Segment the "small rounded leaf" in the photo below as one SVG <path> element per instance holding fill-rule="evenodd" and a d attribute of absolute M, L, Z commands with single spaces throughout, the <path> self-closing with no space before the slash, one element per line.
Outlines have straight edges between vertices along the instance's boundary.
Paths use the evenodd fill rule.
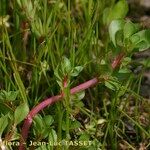
<path fill-rule="evenodd" d="M 83 67 L 82 66 L 78 66 L 74 68 L 71 74 L 71 76 L 75 76 L 74 77 L 79 75 L 79 74 L 83 69 Z"/>
<path fill-rule="evenodd" d="M 48 126 L 52 125 L 52 124 L 54 121 L 53 117 L 50 115 L 46 115 L 46 117 L 45 115 L 43 119 L 47 127 Z"/>
<path fill-rule="evenodd" d="M 16 125 L 20 123 L 20 122 L 24 120 L 24 119 L 27 115 L 29 111 L 29 107 L 28 107 L 27 103 L 24 103 L 20 105 L 16 108 L 14 115 L 15 123 Z"/>
<path fill-rule="evenodd" d="M 137 24 L 135 24 L 130 21 L 128 21 L 124 26 L 124 30 L 123 28 L 124 34 L 124 39 L 128 39 L 128 38 L 139 30 L 139 25 Z"/>
<path fill-rule="evenodd" d="M 69 73 L 71 70 L 71 64 L 70 60 L 66 57 L 63 57 L 62 65 L 61 66 L 63 71 L 64 69 L 64 73 Z"/>
<path fill-rule="evenodd" d="M 150 46 L 150 29 L 146 29 L 148 30 L 143 30 L 136 33 L 131 36 L 130 38 L 131 44 L 132 42 L 133 49 L 139 49 L 137 50 L 142 51 L 148 49 Z"/>
<path fill-rule="evenodd" d="M 117 19 L 123 19 L 126 15 L 128 11 L 129 10 L 128 5 L 126 0 L 121 0 L 119 1 L 115 4 L 116 5 L 109 7 L 111 8 L 106 8 L 104 11 L 103 16 L 103 20 L 104 24 L 110 24 L 111 21 Z"/>
<path fill-rule="evenodd" d="M 7 127 L 8 123 L 8 116 L 6 115 L 0 118 L 0 138 L 2 134 L 6 127 Z"/>
<path fill-rule="evenodd" d="M 109 33 L 110 39 L 113 43 L 115 47 L 116 45 L 116 40 L 117 42 L 116 38 L 116 34 L 120 31 L 123 30 L 125 22 L 124 20 L 120 19 L 116 20 L 113 20 L 110 25 L 109 28 Z"/>
<path fill-rule="evenodd" d="M 57 141 L 57 134 L 55 130 L 51 129 L 50 133 L 49 134 L 48 141 L 52 143 L 53 143 Z"/>

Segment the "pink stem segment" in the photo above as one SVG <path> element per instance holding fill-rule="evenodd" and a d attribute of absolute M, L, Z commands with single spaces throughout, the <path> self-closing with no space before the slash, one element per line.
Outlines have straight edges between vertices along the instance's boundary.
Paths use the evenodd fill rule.
<path fill-rule="evenodd" d="M 124 56 L 124 53 L 120 53 L 113 61 L 111 65 L 113 69 L 114 69 L 120 66 L 120 64 Z"/>
<path fill-rule="evenodd" d="M 44 109 L 46 107 L 53 104 L 54 103 L 58 101 L 62 98 L 63 98 L 64 94 L 63 93 L 60 95 L 54 96 L 43 101 L 32 109 L 28 114 L 24 122 L 21 133 L 20 143 L 19 150 L 25 150 L 26 141 L 28 137 L 30 127 L 31 127 L 34 116 L 40 111 Z M 70 93 L 73 94 L 77 93 L 86 89 L 97 84 L 99 82 L 98 78 L 94 78 L 90 80 L 75 87 L 70 90 Z"/>
<path fill-rule="evenodd" d="M 25 150 L 26 141 L 28 137 L 30 127 L 31 127 L 33 119 L 37 113 L 38 113 L 46 107 L 53 104 L 54 103 L 60 100 L 64 97 L 64 93 L 62 93 L 62 94 L 54 96 L 43 101 L 32 109 L 28 114 L 24 122 L 21 133 L 20 143 L 19 150 Z M 74 94 L 84 90 L 95 85 L 99 82 L 99 79 L 96 77 L 71 89 L 70 92 L 72 94 Z M 124 54 L 122 53 L 120 53 L 114 60 L 111 65 L 113 69 L 116 69 L 120 65 L 122 58 L 123 60 Z"/>

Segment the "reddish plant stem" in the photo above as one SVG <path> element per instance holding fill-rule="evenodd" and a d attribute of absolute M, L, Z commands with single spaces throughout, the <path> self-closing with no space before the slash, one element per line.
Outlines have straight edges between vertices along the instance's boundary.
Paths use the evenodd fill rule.
<path fill-rule="evenodd" d="M 90 79 L 92 80 L 86 81 L 86 82 L 79 85 L 71 89 L 70 92 L 71 94 L 75 94 L 76 93 L 84 90 L 92 86 L 97 84 L 99 82 L 98 78 L 94 77 L 96 78 Z"/>
<path fill-rule="evenodd" d="M 113 69 L 115 69 L 119 67 L 124 56 L 124 53 L 120 53 L 113 61 L 111 65 Z"/>
<path fill-rule="evenodd" d="M 54 96 L 43 101 L 32 109 L 28 114 L 24 122 L 21 133 L 20 143 L 19 150 L 25 150 L 26 141 L 28 137 L 30 127 L 31 127 L 33 119 L 35 115 L 46 107 L 53 104 L 54 103 L 60 100 L 64 97 L 64 93 L 62 93 L 62 94 Z M 95 85 L 98 83 L 99 83 L 99 79 L 96 77 L 79 85 L 71 89 L 70 92 L 71 94 L 75 94 L 86 89 Z M 122 58 L 123 60 L 124 54 L 125 53 L 120 53 L 114 60 L 111 65 L 113 69 L 115 69 L 120 65 Z"/>
<path fill-rule="evenodd" d="M 64 94 L 63 93 L 60 95 L 54 96 L 43 101 L 31 110 L 28 114 L 24 122 L 21 133 L 20 143 L 19 150 L 24 150 L 25 148 L 26 143 L 25 143 L 27 138 L 28 138 L 29 131 L 30 127 L 32 124 L 33 119 L 36 114 L 40 111 L 44 109 L 46 107 L 53 104 L 53 103 L 59 101 L 62 97 L 63 99 Z M 85 82 L 86 83 L 83 83 L 71 89 L 70 92 L 71 94 L 75 94 L 76 93 L 84 90 L 90 87 L 95 85 L 99 82 L 98 78 L 94 78 L 90 80 Z"/>
<path fill-rule="evenodd" d="M 22 146 L 23 147 L 24 147 L 23 144 L 24 143 L 25 145 L 25 142 L 28 136 L 30 126 L 31 126 L 34 116 L 40 111 L 44 109 L 46 106 L 51 105 L 55 102 L 57 102 L 62 96 L 60 95 L 56 95 L 58 96 L 54 96 L 43 101 L 31 110 L 27 116 L 25 120 L 23 125 L 21 134 L 22 136 L 20 140 L 20 150 Z"/>

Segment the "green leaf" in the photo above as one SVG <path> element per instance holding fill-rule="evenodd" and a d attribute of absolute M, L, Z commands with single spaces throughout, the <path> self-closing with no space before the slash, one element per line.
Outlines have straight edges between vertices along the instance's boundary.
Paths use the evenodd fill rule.
<path fill-rule="evenodd" d="M 112 69 L 108 63 L 106 64 L 99 65 L 100 69 L 100 74 L 106 75 L 110 75 L 112 71 L 111 69 Z"/>
<path fill-rule="evenodd" d="M 116 20 L 113 20 L 110 25 L 109 28 L 109 33 L 110 39 L 113 43 L 116 47 L 116 36 L 117 32 L 122 31 L 120 30 L 124 30 L 123 29 L 125 22 L 124 20 L 120 19 Z"/>
<path fill-rule="evenodd" d="M 104 24 L 108 24 L 109 21 L 109 23 L 112 22 L 108 19 L 110 18 L 108 17 L 111 11 L 111 8 L 105 8 L 103 12 L 103 22 Z"/>
<path fill-rule="evenodd" d="M 18 95 L 19 91 L 10 91 L 8 92 L 4 90 L 1 90 L 0 93 L 0 100 L 5 101 L 12 101 L 16 100 L 16 99 Z"/>
<path fill-rule="evenodd" d="M 120 47 L 124 46 L 123 35 L 123 31 L 121 30 L 116 33 L 116 38 L 115 36 L 116 40 L 116 44 L 119 48 L 120 45 Z M 119 49 L 120 51 L 120 48 Z"/>
<path fill-rule="evenodd" d="M 19 73 L 16 67 L 14 67 L 14 72 L 16 72 L 12 75 L 14 75 L 14 79 L 15 79 L 17 86 L 18 84 L 19 91 L 21 95 L 23 102 L 27 102 L 27 98 L 26 94 L 25 90 L 26 91 L 25 87 L 22 81 Z"/>
<path fill-rule="evenodd" d="M 63 60 L 61 66 L 62 69 L 64 74 L 68 73 L 67 74 L 70 72 L 72 68 L 71 69 L 71 64 L 69 59 L 65 57 L 63 57 Z"/>
<path fill-rule="evenodd" d="M 67 127 L 66 126 L 66 122 L 64 121 L 62 121 L 62 130 L 64 130 L 65 131 Z"/>
<path fill-rule="evenodd" d="M 16 109 L 14 113 L 15 124 L 17 125 L 18 124 L 23 120 L 24 120 L 27 115 L 29 111 L 29 107 L 28 107 L 27 103 L 22 103 L 24 104 L 19 105 Z"/>
<path fill-rule="evenodd" d="M 113 90 L 115 90 L 114 84 L 113 86 L 110 82 L 106 81 L 105 82 L 105 86 L 110 89 Z"/>
<path fill-rule="evenodd" d="M 46 126 L 48 126 L 52 125 L 52 124 L 54 121 L 53 117 L 51 115 L 47 115 L 43 117 L 44 123 L 45 121 Z"/>
<path fill-rule="evenodd" d="M 145 59 L 139 62 L 143 65 L 145 65 L 143 66 L 149 68 L 150 66 L 150 59 Z"/>
<path fill-rule="evenodd" d="M 56 78 L 60 81 L 62 80 L 60 74 L 59 70 L 59 66 L 58 65 L 54 71 L 54 74 Z"/>
<path fill-rule="evenodd" d="M 83 134 L 82 133 L 79 139 L 80 142 L 80 140 L 83 141 L 88 141 L 90 139 L 90 135 L 86 133 Z"/>
<path fill-rule="evenodd" d="M 73 129 L 80 128 L 81 124 L 79 121 L 76 120 L 71 122 L 70 129 Z"/>
<path fill-rule="evenodd" d="M 17 97 L 19 93 L 19 91 L 10 91 L 9 93 L 8 91 L 7 99 L 8 101 L 12 101 L 16 100 Z"/>
<path fill-rule="evenodd" d="M 51 129 L 51 132 L 50 130 L 48 141 L 51 143 L 57 142 L 57 134 L 55 130 Z"/>
<path fill-rule="evenodd" d="M 34 130 L 34 135 L 37 136 L 41 135 L 44 139 L 45 138 L 49 135 L 50 127 L 51 123 L 52 125 L 53 120 L 52 116 L 49 115 L 45 116 L 42 118 L 42 116 L 38 114 L 38 115 L 35 116 L 34 121 L 34 128 L 33 132 Z"/>
<path fill-rule="evenodd" d="M 4 102 L 0 103 L 0 114 L 4 114 L 4 115 L 10 112 L 14 113 L 12 112 L 14 111 L 10 108 L 6 106 Z"/>
<path fill-rule="evenodd" d="M 78 66 L 74 68 L 71 73 L 71 76 L 75 76 L 74 77 L 79 75 L 79 74 L 83 69 L 83 67 L 82 66 Z"/>
<path fill-rule="evenodd" d="M 128 10 L 128 5 L 126 0 L 120 0 L 120 1 L 116 3 L 111 12 L 109 17 L 110 21 L 116 19 L 124 18 L 127 14 Z"/>
<path fill-rule="evenodd" d="M 70 120 L 70 124 L 69 129 L 73 129 L 78 128 L 81 126 L 80 121 L 79 123 L 76 119 L 75 121 Z M 64 120 L 62 123 L 62 130 L 66 131 L 67 130 L 66 123 Z"/>
<path fill-rule="evenodd" d="M 44 127 L 44 123 L 42 118 L 41 115 L 36 115 L 34 118 L 34 122 L 35 130 L 39 132 L 37 133 L 41 133 L 43 131 Z"/>
<path fill-rule="evenodd" d="M 106 20 L 103 19 L 104 22 L 105 23 L 109 24 L 112 20 L 118 19 L 122 19 L 125 18 L 126 14 L 127 16 L 128 10 L 129 10 L 128 5 L 126 0 L 121 0 L 117 2 L 114 6 L 110 8 L 106 8 L 104 11 L 103 17 L 104 19 L 105 16 Z"/>
<path fill-rule="evenodd" d="M 105 86 L 110 89 L 114 91 L 119 89 L 119 83 L 116 81 L 109 80 L 105 81 Z"/>
<path fill-rule="evenodd" d="M 0 118 L 0 137 L 1 137 L 3 132 L 7 126 L 8 124 L 8 116 L 6 115 Z"/>
<path fill-rule="evenodd" d="M 105 120 L 107 119 L 100 118 L 102 119 L 98 119 L 97 122 L 98 125 L 103 124 L 108 121 Z"/>
<path fill-rule="evenodd" d="M 150 46 L 150 29 L 146 29 L 148 30 L 143 30 L 136 33 L 131 36 L 130 39 L 134 50 L 135 49 L 139 49 L 137 50 L 142 51 L 148 49 Z"/>
<path fill-rule="evenodd" d="M 140 28 L 138 24 L 135 24 L 130 21 L 129 21 L 125 23 L 123 31 L 124 33 L 124 39 L 127 39 L 132 35 L 138 31 L 139 31 L 139 27 Z"/>
<path fill-rule="evenodd" d="M 81 108 L 84 107 L 84 103 L 81 101 L 79 101 L 75 103 L 75 107 Z"/>
<path fill-rule="evenodd" d="M 126 66 L 125 67 L 130 63 L 132 59 L 129 57 L 125 57 L 122 61 L 122 66 Z"/>
<path fill-rule="evenodd" d="M 5 92 L 7 91 L 1 90 L 0 95 L 0 100 L 3 101 L 6 99 L 6 95 Z"/>
<path fill-rule="evenodd" d="M 126 74 L 127 73 L 132 73 L 130 72 L 132 71 L 127 68 L 121 68 L 118 73 Z"/>
<path fill-rule="evenodd" d="M 83 99 L 85 95 L 85 91 L 80 91 L 82 92 L 79 92 L 73 95 L 71 95 L 71 98 L 74 100 L 79 100 Z"/>

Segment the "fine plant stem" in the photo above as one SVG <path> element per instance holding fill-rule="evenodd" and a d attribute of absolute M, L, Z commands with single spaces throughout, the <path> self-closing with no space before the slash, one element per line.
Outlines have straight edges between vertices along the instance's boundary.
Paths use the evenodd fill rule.
<path fill-rule="evenodd" d="M 68 86 L 67 89 L 66 87 L 64 91 L 65 95 L 66 109 L 66 140 L 69 141 L 70 139 L 69 126 L 70 128 L 70 122 L 69 119 L 70 121 L 69 117 L 70 119 L 69 114 L 70 114 L 69 111 L 70 108 L 69 107 L 70 101 L 69 103 L 70 99 L 70 94 Z M 67 150 L 67 145 L 65 149 Z"/>
<path fill-rule="evenodd" d="M 120 112 L 133 122 L 144 134 L 145 132 L 145 136 L 146 134 L 148 138 L 150 138 L 150 134 L 137 122 L 133 119 L 125 112 L 124 111 L 119 109 Z"/>
<path fill-rule="evenodd" d="M 69 112 L 70 108 L 70 104 L 69 106 L 70 102 L 70 87 L 67 82 L 68 82 L 67 79 L 68 81 L 68 77 L 65 77 L 63 83 L 63 90 L 65 103 L 66 109 L 66 140 L 69 141 L 70 139 L 69 126 L 70 128 L 70 118 L 69 120 L 70 116 L 69 118 L 70 110 Z M 67 150 L 68 146 L 66 145 L 65 149 Z"/>
<path fill-rule="evenodd" d="M 27 102 L 27 97 L 25 91 L 26 91 L 24 85 L 22 81 L 19 73 L 17 69 L 17 64 L 15 63 L 10 62 L 12 68 L 14 73 L 13 74 L 14 78 L 16 82 L 16 84 L 17 84 L 22 97 L 22 101 L 25 102 Z M 6 34 L 6 41 L 5 41 L 9 51 L 8 55 L 8 59 L 9 59 L 12 60 L 10 59 L 16 60 L 14 55 L 13 52 L 12 48 L 8 35 L 7 31 Z"/>
<path fill-rule="evenodd" d="M 62 103 L 58 103 L 57 106 L 58 104 L 57 108 L 58 112 L 57 116 L 58 114 L 58 142 L 62 140 L 62 123 L 64 111 L 62 109 Z M 59 150 L 63 147 L 59 146 L 61 147 L 57 147 L 57 150 Z"/>

